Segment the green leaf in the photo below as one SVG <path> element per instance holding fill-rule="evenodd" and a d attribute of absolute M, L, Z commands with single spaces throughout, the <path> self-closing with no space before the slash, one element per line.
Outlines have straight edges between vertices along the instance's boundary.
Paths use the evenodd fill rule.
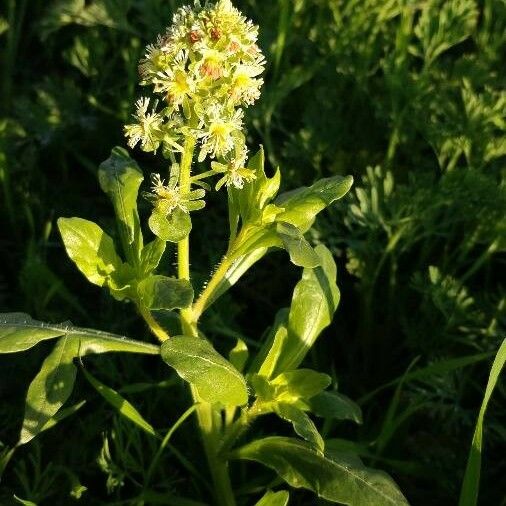
<path fill-rule="evenodd" d="M 477 420 L 467 464 L 459 501 L 459 506 L 475 506 L 478 500 L 479 486 L 481 470 L 481 457 L 483 441 L 483 424 L 484 418 L 490 398 L 496 385 L 502 370 L 506 362 L 506 338 L 502 343 L 499 349 L 492 365 L 484 396 Z"/>
<path fill-rule="evenodd" d="M 307 409 L 316 415 L 323 418 L 341 420 L 350 420 L 362 425 L 362 413 L 360 407 L 353 401 L 347 397 L 336 392 L 329 392 L 325 391 L 318 394 L 311 398 L 307 403 Z"/>
<path fill-rule="evenodd" d="M 277 222 L 276 227 L 276 232 L 283 243 L 285 248 L 290 255 L 290 259 L 294 265 L 307 268 L 314 268 L 320 265 L 320 259 L 314 250 L 304 237 L 300 230 L 295 226 L 289 223 L 283 222 Z"/>
<path fill-rule="evenodd" d="M 275 202 L 278 207 L 284 208 L 284 212 L 280 213 L 277 217 L 278 221 L 290 223 L 298 228 L 304 234 L 313 224 L 317 214 L 337 200 L 343 197 L 350 189 L 353 183 L 353 178 L 350 176 L 345 177 L 335 176 L 334 177 L 322 179 L 318 181 L 310 187 L 304 187 L 279 195 Z"/>
<path fill-rule="evenodd" d="M 137 264 L 143 245 L 143 241 L 137 208 L 137 199 L 140 186 L 144 178 L 142 172 L 136 162 L 131 158 L 126 150 L 120 147 L 116 147 L 112 150 L 110 158 L 100 165 L 98 173 L 99 182 L 102 189 L 111 199 L 118 220 L 123 247 L 126 257 L 133 266 Z"/>
<path fill-rule="evenodd" d="M 141 266 L 142 273 L 147 276 L 155 271 L 158 266 L 165 251 L 166 247 L 166 242 L 158 238 L 149 243 L 142 249 L 140 262 Z"/>
<path fill-rule="evenodd" d="M 288 308 L 282 308 L 276 315 L 274 324 L 265 342 L 257 356 L 252 370 L 257 370 L 260 375 L 270 378 L 274 373 L 277 364 L 280 359 L 288 334 L 287 328 L 289 311 Z"/>
<path fill-rule="evenodd" d="M 330 459 L 313 450 L 308 444 L 295 439 L 283 437 L 270 437 L 263 439 L 257 440 L 233 452 L 233 458 L 256 461 L 276 471 L 281 478 L 294 488 L 303 488 L 313 491 L 320 497 L 332 502 L 336 502 L 352 506 L 399 506 L 409 504 L 390 477 L 383 472 L 365 468 L 359 461 L 352 459 Z"/>
<path fill-rule="evenodd" d="M 81 369 L 86 378 L 102 397 L 118 411 L 120 415 L 131 421 L 141 429 L 150 435 L 157 437 L 156 431 L 142 416 L 130 402 L 129 402 L 117 392 L 99 381 L 83 368 Z"/>
<path fill-rule="evenodd" d="M 324 451 L 324 442 L 315 425 L 306 413 L 291 404 L 285 403 L 278 403 L 275 408 L 275 412 L 278 416 L 291 423 L 295 432 L 313 446 L 317 451 L 322 452 Z"/>
<path fill-rule="evenodd" d="M 239 372 L 243 371 L 249 356 L 247 345 L 241 339 L 237 339 L 237 342 L 235 346 L 229 353 L 229 361 Z"/>
<path fill-rule="evenodd" d="M 154 345 L 125 338 L 117 335 L 95 330 L 75 327 L 69 324 L 49 324 L 40 322 L 23 313 L 7 313 L 0 315 L 0 354 L 20 352 L 31 348 L 42 341 L 59 337 L 64 335 L 77 343 L 79 356 L 112 352 L 124 352 L 155 355 L 159 354 L 160 348 Z"/>
<path fill-rule="evenodd" d="M 67 253 L 70 258 L 91 283 L 100 286 L 110 286 L 116 288 L 123 288 L 129 283 L 123 279 L 125 275 L 125 266 L 116 252 L 113 240 L 95 223 L 79 218 L 59 218 L 58 225 Z"/>
<path fill-rule="evenodd" d="M 14 454 L 16 450 L 16 447 L 11 448 L 7 447 L 3 447 L 0 442 L 0 482 L 2 477 L 2 476 L 7 466 Z"/>
<path fill-rule="evenodd" d="M 161 351 L 162 358 L 167 364 L 175 369 L 179 376 L 192 385 L 196 390 L 201 400 L 213 404 L 219 404 L 226 407 L 246 405 L 248 398 L 248 393 L 244 377 L 225 359 L 217 352 L 207 340 L 200 338 L 185 336 L 178 336 L 169 339 L 162 344 Z"/>
<path fill-rule="evenodd" d="M 189 307 L 192 303 L 194 294 L 193 289 L 190 282 L 186 280 L 180 280 L 159 275 L 155 275 L 147 278 L 140 282 L 137 286 L 139 297 L 144 307 L 154 310 L 171 310 Z"/>
<path fill-rule="evenodd" d="M 161 240 L 175 243 L 179 242 L 187 237 L 191 233 L 192 225 L 190 215 L 179 209 L 174 210 L 171 214 L 166 215 L 154 209 L 148 222 L 150 230 Z"/>
<path fill-rule="evenodd" d="M 269 490 L 256 504 L 255 506 L 287 506 L 289 499 L 289 492 L 285 491 L 281 491 L 275 492 Z"/>
<path fill-rule="evenodd" d="M 324 245 L 319 245 L 315 250 L 320 258 L 321 266 L 314 269 L 304 269 L 302 279 L 295 287 L 288 319 L 288 333 L 283 345 L 275 370 L 278 374 L 284 371 L 297 368 L 320 334 L 331 322 L 339 301 L 340 295 L 336 282 L 336 265 L 329 250 Z"/>
<path fill-rule="evenodd" d="M 279 189 L 281 178 L 279 169 L 272 178 L 268 178 L 265 173 L 264 167 L 265 163 L 265 157 L 263 147 L 248 161 L 248 169 L 252 170 L 256 175 L 256 179 L 251 182 L 244 185 L 244 188 L 240 189 L 230 188 L 229 191 L 232 201 L 237 208 L 243 223 L 253 223 L 258 221 L 262 217 L 262 212 L 267 205 L 275 196 Z"/>
<path fill-rule="evenodd" d="M 308 369 L 299 369 L 297 370 L 284 372 L 270 381 L 271 385 L 275 388 L 276 398 L 279 402 L 289 403 L 293 403 L 301 399 L 310 399 L 319 394 L 330 385 L 332 380 L 328 375 Z"/>
<path fill-rule="evenodd" d="M 46 424 L 58 411 L 68 399 L 73 389 L 76 375 L 76 368 L 72 362 L 78 351 L 78 342 L 64 335 L 57 343 L 53 350 L 43 363 L 39 372 L 30 385 L 27 393 L 24 418 L 18 445 L 22 445 L 28 443 L 43 429 Z"/>
<path fill-rule="evenodd" d="M 70 416 L 74 414 L 79 410 L 86 404 L 86 399 L 76 404 L 67 408 L 60 409 L 55 415 L 48 420 L 42 428 L 41 432 L 48 430 L 52 428 L 65 419 Z"/>

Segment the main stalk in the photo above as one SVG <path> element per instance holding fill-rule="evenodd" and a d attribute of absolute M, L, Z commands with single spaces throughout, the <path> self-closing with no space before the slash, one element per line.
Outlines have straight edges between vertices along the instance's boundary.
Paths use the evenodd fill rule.
<path fill-rule="evenodd" d="M 218 506 L 235 506 L 236 504 L 231 484 L 227 463 L 218 455 L 218 451 L 222 429 L 222 420 L 220 412 L 214 410 L 209 403 L 201 402 L 196 391 L 192 388 L 192 395 L 194 402 L 198 404 L 196 411 L 198 424 L 214 486 L 216 502 Z M 191 168 L 196 142 L 195 138 L 187 136 L 185 142 L 181 162 L 179 185 L 182 195 L 187 194 L 191 189 Z M 178 278 L 190 281 L 190 258 L 189 235 L 178 243 Z M 182 309 L 180 315 L 183 334 L 198 337 L 197 325 L 193 317 L 193 309 L 191 308 Z"/>

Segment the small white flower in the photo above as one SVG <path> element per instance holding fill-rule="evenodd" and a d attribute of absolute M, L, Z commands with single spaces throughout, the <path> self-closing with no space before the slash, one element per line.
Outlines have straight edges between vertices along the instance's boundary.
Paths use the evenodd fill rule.
<path fill-rule="evenodd" d="M 143 151 L 156 151 L 160 145 L 162 133 L 163 117 L 154 111 L 148 113 L 150 99 L 143 97 L 136 102 L 136 113 L 133 115 L 137 122 L 136 123 L 125 126 L 125 135 L 129 138 L 128 145 L 133 149 L 139 142 Z"/>
<path fill-rule="evenodd" d="M 240 109 L 236 110 L 231 114 L 222 106 L 216 104 L 210 109 L 204 130 L 200 135 L 202 137 L 201 141 L 202 145 L 199 160 L 203 160 L 208 155 L 212 158 L 223 157 L 227 154 L 234 148 L 235 142 L 234 135 L 240 132 L 242 128 L 242 123 L 244 112 Z"/>
<path fill-rule="evenodd" d="M 212 162 L 212 169 L 217 173 L 222 173 L 223 175 L 216 185 L 216 191 L 220 190 L 224 185 L 228 187 L 232 186 L 238 189 L 242 189 L 245 183 L 249 183 L 256 179 L 254 171 L 245 167 L 247 159 L 247 149 L 244 144 L 241 148 L 237 149 L 234 157 L 229 161 L 224 163 Z"/>

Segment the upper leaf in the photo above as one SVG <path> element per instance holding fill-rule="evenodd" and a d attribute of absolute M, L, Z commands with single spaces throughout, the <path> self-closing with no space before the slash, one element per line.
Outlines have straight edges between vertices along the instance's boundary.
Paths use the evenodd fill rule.
<path fill-rule="evenodd" d="M 179 376 L 191 384 L 197 391 L 199 398 L 203 401 L 224 406 L 241 406 L 247 403 L 248 393 L 244 377 L 223 357 L 217 352 L 206 339 L 187 336 L 177 336 L 169 339 L 162 344 L 161 353 L 163 360 L 169 365 L 175 369 Z"/>
<path fill-rule="evenodd" d="M 264 170 L 265 158 L 263 147 L 261 147 L 259 151 L 249 160 L 248 169 L 252 170 L 256 177 L 253 181 L 244 185 L 244 188 L 240 189 L 230 188 L 229 190 L 234 207 L 237 213 L 241 217 L 243 224 L 252 223 L 259 220 L 265 207 L 275 196 L 279 189 L 281 178 L 279 169 L 271 179 L 267 177 Z"/>
<path fill-rule="evenodd" d="M 191 233 L 192 225 L 190 215 L 179 209 L 177 209 L 167 215 L 154 208 L 153 212 L 150 217 L 148 223 L 151 231 L 161 240 L 175 243 L 179 242 L 187 237 Z"/>
<path fill-rule="evenodd" d="M 193 289 L 189 281 L 157 275 L 152 275 L 140 282 L 137 287 L 140 300 L 144 307 L 153 310 L 171 310 L 189 307 L 192 303 L 194 294 Z"/>
<path fill-rule="evenodd" d="M 408 504 L 401 492 L 389 476 L 382 472 L 366 468 L 356 459 L 334 456 L 330 459 L 313 450 L 308 444 L 295 439 L 283 437 L 269 437 L 264 439 L 254 441 L 234 452 L 234 457 L 241 459 L 257 461 L 276 471 L 280 477 L 293 487 L 311 490 L 323 499 L 352 506 L 403 506 Z"/>
<path fill-rule="evenodd" d="M 100 286 L 107 286 L 117 289 L 122 289 L 127 285 L 128 269 L 117 254 L 112 238 L 107 234 L 96 224 L 90 221 L 79 218 L 59 218 L 58 225 L 67 253 L 71 259 L 91 283 Z"/>
<path fill-rule="evenodd" d="M 310 268 L 314 268 L 320 265 L 320 259 L 314 250 L 304 237 L 300 230 L 295 226 L 289 223 L 279 221 L 276 225 L 276 230 L 278 235 L 282 241 L 285 248 L 288 253 L 293 264 L 301 267 Z"/>
<path fill-rule="evenodd" d="M 278 207 L 284 208 L 284 211 L 277 216 L 277 220 L 289 223 L 299 228 L 303 234 L 312 226 L 317 214 L 337 200 L 343 197 L 350 189 L 353 183 L 353 179 L 350 175 L 345 177 L 339 176 L 322 179 L 318 181 L 310 187 L 304 187 L 291 191 L 279 195 L 275 202 Z"/>
<path fill-rule="evenodd" d="M 98 175 L 101 188 L 110 198 L 114 207 L 119 223 L 124 252 L 130 262 L 135 265 L 139 257 L 142 246 L 142 235 L 137 208 L 137 200 L 139 188 L 144 178 L 138 164 L 131 158 L 126 150 L 120 147 L 116 147 L 112 150 L 110 158 L 102 163 L 99 168 Z"/>
<path fill-rule="evenodd" d="M 0 315 L 0 354 L 18 352 L 26 350 L 45 340 L 62 336 L 66 336 L 78 343 L 78 355 L 83 356 L 89 354 L 98 354 L 110 352 L 125 352 L 156 355 L 160 352 L 159 347 L 154 345 L 95 330 L 79 328 L 68 324 L 47 324 L 32 319 L 29 315 L 22 313 L 7 313 Z"/>

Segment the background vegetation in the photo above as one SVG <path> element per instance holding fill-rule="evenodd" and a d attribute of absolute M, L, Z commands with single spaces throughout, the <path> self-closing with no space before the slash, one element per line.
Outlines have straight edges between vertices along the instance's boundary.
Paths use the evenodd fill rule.
<path fill-rule="evenodd" d="M 354 174 L 356 182 L 352 194 L 318 221 L 311 240 L 329 243 L 338 263 L 342 302 L 333 325 L 325 333 L 309 360 L 320 370 L 331 372 L 341 392 L 361 402 L 365 423 L 358 429 L 346 422 L 321 428 L 327 437 L 351 437 L 367 462 L 391 472 L 412 505 L 456 505 L 473 429 L 493 355 L 505 333 L 506 160 L 506 2 L 500 0 L 239 0 L 234 3 L 261 26 L 261 45 L 268 56 L 269 68 L 262 100 L 249 114 L 249 146 L 265 145 L 271 170 L 280 164 L 285 188 L 311 183 L 320 176 Z M 71 322 L 146 339 L 149 334 L 128 305 L 118 304 L 85 281 L 67 258 L 54 225 L 56 217 L 80 215 L 107 227 L 110 216 L 107 199 L 99 190 L 95 173 L 114 145 L 125 145 L 121 127 L 127 122 L 137 95 L 137 63 L 145 45 L 163 31 L 179 1 L 168 0 L 4 0 L 0 6 L 0 311 L 26 311 L 39 320 Z M 152 441 L 117 417 L 84 382 L 77 391 L 89 391 L 90 400 L 77 415 L 17 453 L 0 486 L 0 504 L 11 504 L 14 496 L 40 504 L 67 505 L 80 498 L 83 504 L 129 504 L 140 489 L 148 490 L 154 504 L 171 504 L 171 493 L 209 497 L 200 475 L 199 446 L 190 423 L 182 427 L 152 480 L 147 479 L 147 466 L 157 449 Z M 242 338 L 255 347 L 280 304 L 288 304 L 298 272 L 292 267 L 279 268 L 276 256 L 265 259 L 213 312 L 203 325 L 229 349 L 240 328 L 248 329 Z M 167 367 L 154 368 L 149 358 L 103 357 L 97 360 L 97 376 L 127 396 L 156 427 L 170 426 L 185 404 Z M 31 353 L 0 358 L 0 441 L 8 445 L 16 440 L 26 389 L 48 348 L 40 346 Z M 505 383 L 498 385 L 487 414 L 480 505 L 505 504 L 504 495 Z M 215 225 L 226 218 L 224 206 L 216 199 L 205 214 L 195 215 L 205 233 L 193 237 L 193 268 L 203 273 L 220 259 L 226 233 Z M 147 172 L 161 167 L 138 151 L 134 155 Z M 293 504 L 315 504 L 315 497 L 301 493 Z M 245 497 L 255 491 L 255 480 L 243 484 Z M 100 416 L 87 411 L 91 403 Z"/>

